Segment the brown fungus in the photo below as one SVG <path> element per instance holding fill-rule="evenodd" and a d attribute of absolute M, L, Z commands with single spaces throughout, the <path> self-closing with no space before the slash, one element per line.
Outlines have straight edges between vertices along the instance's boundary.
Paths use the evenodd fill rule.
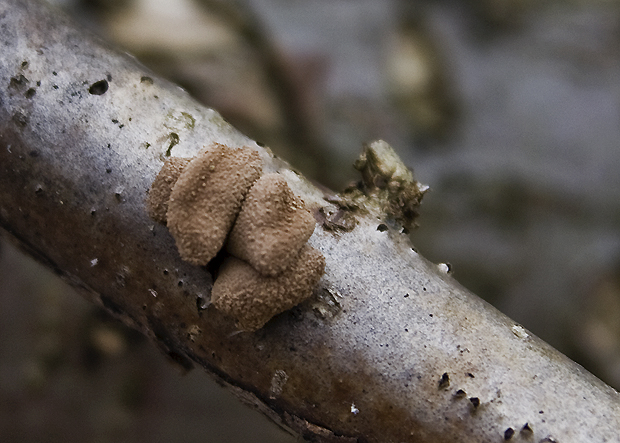
<path fill-rule="evenodd" d="M 324 272 L 325 262 L 324 258 L 320 252 L 306 244 L 302 249 L 297 259 L 288 270 L 276 277 L 267 277 L 262 275 L 246 262 L 229 256 L 220 268 L 220 272 L 213 286 L 211 302 L 216 308 L 235 319 L 237 326 L 243 330 L 252 331 L 259 329 L 275 315 L 291 308 L 308 298 Z"/>
<path fill-rule="evenodd" d="M 234 318 L 241 329 L 252 331 L 257 330 L 275 315 L 292 307 L 309 297 L 324 272 L 325 260 L 321 253 L 306 244 L 315 227 L 314 218 L 301 199 L 293 194 L 285 179 L 277 174 L 268 174 L 261 178 L 261 162 L 258 153 L 249 148 L 234 149 L 218 144 L 213 144 L 192 159 L 170 158 L 163 166 L 152 186 L 147 201 L 148 214 L 155 220 L 166 223 L 175 240 L 182 259 L 197 265 L 205 265 L 217 254 L 229 235 L 228 250 L 231 254 L 220 268 L 218 277 L 212 291 L 212 301 L 215 307 Z"/>
<path fill-rule="evenodd" d="M 186 165 L 190 162 L 189 158 L 171 157 L 165 163 L 152 184 L 149 192 L 149 196 L 147 200 L 147 208 L 150 217 L 159 222 L 166 223 L 167 219 L 168 203 L 172 189 Z"/>
<path fill-rule="evenodd" d="M 175 239 L 181 258 L 195 265 L 206 265 L 222 247 L 240 209 L 242 201 L 251 185 L 259 178 L 262 171 L 261 161 L 258 153 L 248 147 L 236 149 L 215 143 L 203 151 L 186 165 L 173 187 L 168 204 L 167 219 L 168 228 Z"/>
<path fill-rule="evenodd" d="M 301 199 L 292 192 L 284 178 L 278 174 L 272 173 L 263 176 L 253 185 L 247 195 L 229 238 L 227 245 L 227 252 L 247 262 L 262 275 L 275 277 L 288 268 L 313 233 L 315 225 L 314 217 Z"/>

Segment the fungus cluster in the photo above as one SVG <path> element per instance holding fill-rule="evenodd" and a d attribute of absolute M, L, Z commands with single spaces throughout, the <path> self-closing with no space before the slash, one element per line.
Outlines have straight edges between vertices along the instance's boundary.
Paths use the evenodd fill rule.
<path fill-rule="evenodd" d="M 147 202 L 149 215 L 158 222 L 165 223 L 174 238 L 182 259 L 196 265 L 207 265 L 223 247 L 228 254 L 221 265 L 213 287 L 211 301 L 215 307 L 235 319 L 237 326 L 244 330 L 253 331 L 259 329 L 273 316 L 291 308 L 309 297 L 324 271 L 325 261 L 321 253 L 307 244 L 315 226 L 314 218 L 301 199 L 292 192 L 284 178 L 276 173 L 262 175 L 262 164 L 257 152 L 248 147 L 232 148 L 215 142 L 192 159 L 172 157 L 166 161 L 152 185 Z"/>

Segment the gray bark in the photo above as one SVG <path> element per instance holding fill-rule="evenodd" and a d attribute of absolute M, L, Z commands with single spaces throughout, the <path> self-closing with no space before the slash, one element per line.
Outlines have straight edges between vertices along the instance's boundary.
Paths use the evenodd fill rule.
<path fill-rule="evenodd" d="M 213 277 L 209 270 L 182 262 L 167 228 L 150 220 L 143 205 L 149 188 L 167 155 L 192 156 L 204 145 L 214 141 L 232 146 L 246 145 L 259 149 L 267 171 L 279 171 L 311 207 L 336 211 L 322 193 L 281 161 L 227 124 L 216 112 L 195 102 L 181 89 L 158 78 L 128 56 L 120 54 L 75 27 L 58 12 L 32 0 L 4 0 L 0 7 L 0 225 L 5 234 L 82 290 L 86 297 L 152 338 L 159 347 L 184 367 L 199 366 L 248 402 L 285 427 L 311 441 L 408 442 L 495 442 L 511 439 L 516 441 L 599 442 L 619 441 L 620 407 L 618 393 L 465 289 L 435 265 L 414 252 L 408 238 L 393 223 L 378 231 L 378 213 L 357 214 L 354 230 L 333 230 L 329 222 L 316 229 L 309 242 L 324 254 L 328 266 L 312 300 L 278 316 L 256 333 L 236 333 L 232 322 L 208 304 Z"/>

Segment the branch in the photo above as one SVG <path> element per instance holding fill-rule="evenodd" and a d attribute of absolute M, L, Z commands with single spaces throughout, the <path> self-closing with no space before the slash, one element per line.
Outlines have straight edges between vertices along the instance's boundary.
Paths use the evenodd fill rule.
<path fill-rule="evenodd" d="M 131 58 L 112 51 L 96 39 L 75 28 L 57 11 L 31 0 L 6 0 L 0 4 L 0 37 L 3 44 L 0 71 L 0 226 L 8 236 L 82 290 L 85 296 L 152 338 L 159 347 L 185 367 L 198 365 L 278 423 L 309 440 L 321 442 L 496 442 L 504 440 L 543 442 L 615 442 L 620 424 L 618 393 L 463 288 L 440 267 L 430 263 L 414 251 L 406 235 L 369 202 L 367 210 L 348 213 L 354 223 L 338 224 L 342 208 L 279 160 L 231 127 L 215 112 L 193 101 L 183 90 L 156 77 Z M 324 254 L 327 269 L 311 300 L 274 318 L 260 331 L 236 333 L 234 323 L 209 304 L 212 279 L 210 269 L 182 262 L 167 228 L 150 220 L 144 207 L 148 189 L 168 156 L 191 157 L 212 141 L 233 147 L 248 146 L 260 152 L 264 172 L 279 172 L 296 194 L 326 217 L 308 242 Z"/>

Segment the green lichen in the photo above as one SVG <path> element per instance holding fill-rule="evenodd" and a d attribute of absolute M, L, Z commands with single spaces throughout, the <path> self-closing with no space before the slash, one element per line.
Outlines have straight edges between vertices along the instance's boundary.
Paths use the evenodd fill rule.
<path fill-rule="evenodd" d="M 195 119 L 192 115 L 186 112 L 181 112 L 181 115 L 184 117 L 185 121 L 185 125 L 186 129 L 194 129 L 196 120 Z"/>
<path fill-rule="evenodd" d="M 216 128 L 221 132 L 223 133 L 227 133 L 231 131 L 231 126 L 219 113 L 215 112 L 209 117 L 208 122 Z"/>
<path fill-rule="evenodd" d="M 174 132 L 170 132 L 169 137 L 170 143 L 167 150 L 166 151 L 165 155 L 166 157 L 170 157 L 172 148 L 179 143 L 180 139 L 178 134 Z"/>
<path fill-rule="evenodd" d="M 187 112 L 183 111 L 171 111 L 166 115 L 166 119 L 164 123 L 164 126 L 169 129 L 174 131 L 191 130 L 195 128 L 196 121 L 195 117 L 191 114 Z"/>

